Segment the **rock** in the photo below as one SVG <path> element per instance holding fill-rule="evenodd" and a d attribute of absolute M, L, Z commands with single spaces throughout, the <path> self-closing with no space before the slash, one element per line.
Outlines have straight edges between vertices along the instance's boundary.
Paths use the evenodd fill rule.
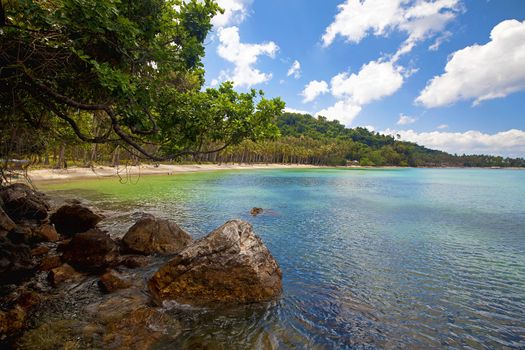
<path fill-rule="evenodd" d="M 47 223 L 40 224 L 32 221 L 24 220 L 19 223 L 8 235 L 11 241 L 18 243 L 23 243 L 31 245 L 42 242 L 51 242 L 55 241 L 59 238 L 57 233 L 53 227 Z"/>
<path fill-rule="evenodd" d="M 54 242 L 58 240 L 59 239 L 58 234 L 54 227 L 50 224 L 44 223 L 35 229 L 33 233 L 39 239 L 44 242 Z"/>
<path fill-rule="evenodd" d="M 41 256 L 47 254 L 50 250 L 50 248 L 46 246 L 39 246 L 37 247 L 32 249 L 31 251 L 31 255 L 34 256 Z"/>
<path fill-rule="evenodd" d="M 147 256 L 137 255 L 124 255 L 126 256 L 121 256 L 119 264 L 132 269 L 137 268 L 144 267 L 148 265 L 152 262 L 151 258 Z"/>
<path fill-rule="evenodd" d="M 107 234 L 98 229 L 93 229 L 86 232 L 80 233 L 74 236 L 70 242 L 63 249 L 63 260 L 80 270 L 91 271 L 95 271 L 100 270 L 115 264 L 118 260 L 118 246 Z"/>
<path fill-rule="evenodd" d="M 101 276 L 99 281 L 99 285 L 104 292 L 109 293 L 113 292 L 119 289 L 123 289 L 131 287 L 131 283 L 123 278 L 120 274 L 113 270 L 109 270 Z"/>
<path fill-rule="evenodd" d="M 147 255 L 157 253 L 163 255 L 173 254 L 179 252 L 191 243 L 192 238 L 174 222 L 168 220 L 158 219 L 151 215 L 147 215 L 138 221 L 131 227 L 123 238 L 122 243 L 126 251 Z"/>
<path fill-rule="evenodd" d="M 127 350 L 129 349 L 146 350 L 154 348 L 155 343 L 164 338 L 173 340 L 176 335 L 180 333 L 180 326 L 178 322 L 168 315 L 158 310 L 148 307 L 142 307 L 125 314 L 124 318 L 115 321 L 108 324 L 103 338 L 103 342 L 107 348 Z"/>
<path fill-rule="evenodd" d="M 250 210 L 250 214 L 253 216 L 256 216 L 263 213 L 263 208 L 254 207 Z"/>
<path fill-rule="evenodd" d="M 60 256 L 56 255 L 48 255 L 43 258 L 38 267 L 39 271 L 49 271 L 62 265 L 62 261 Z"/>
<path fill-rule="evenodd" d="M 4 203 L 4 208 L 5 212 L 13 221 L 18 223 L 23 220 L 42 220 L 46 219 L 48 215 L 49 205 L 46 200 L 45 194 L 35 191 L 27 185 L 18 183 L 5 187 L 0 190 L 0 197 Z"/>
<path fill-rule="evenodd" d="M 31 251 L 28 246 L 21 244 L 15 244 L 6 238 L 0 238 L 0 284 L 18 283 L 31 275 L 35 266 L 31 256 Z"/>
<path fill-rule="evenodd" d="M 0 336 L 11 336 L 23 329 L 25 324 L 26 316 L 26 312 L 21 306 L 17 305 L 16 306 L 6 311 L 0 310 Z"/>
<path fill-rule="evenodd" d="M 16 225 L 0 206 L 0 237 L 4 237 L 8 234 L 7 233 L 14 229 Z"/>
<path fill-rule="evenodd" d="M 85 232 L 95 227 L 103 218 L 102 216 L 95 213 L 90 209 L 79 204 L 72 204 L 70 205 L 65 205 L 59 208 L 56 212 L 51 215 L 50 220 L 52 224 L 54 224 L 56 230 L 59 234 L 70 236 L 75 234 Z"/>
<path fill-rule="evenodd" d="M 60 266 L 51 270 L 48 277 L 50 281 L 55 287 L 66 281 L 75 281 L 80 279 L 84 276 L 78 272 L 71 266 L 67 264 L 64 264 Z"/>
<path fill-rule="evenodd" d="M 282 273 L 277 263 L 259 237 L 254 234 L 252 227 L 249 223 L 238 220 L 231 220 L 212 232 L 204 238 L 196 242 L 177 254 L 173 259 L 159 269 L 150 280 L 148 285 L 154 299 L 159 303 L 163 300 L 170 299 L 184 304 L 207 305 L 214 303 L 233 303 L 237 304 L 258 302 L 270 300 L 275 298 L 282 292 Z"/>

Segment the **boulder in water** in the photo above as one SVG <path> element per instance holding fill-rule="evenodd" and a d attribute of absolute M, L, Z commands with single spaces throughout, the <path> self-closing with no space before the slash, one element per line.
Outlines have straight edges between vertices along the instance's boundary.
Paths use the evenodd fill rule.
<path fill-rule="evenodd" d="M 79 204 L 66 204 L 58 209 L 56 212 L 51 215 L 50 220 L 54 225 L 57 232 L 63 235 L 70 236 L 79 233 L 85 232 L 95 227 L 103 218 L 101 215 L 95 213 L 89 208 Z"/>
<path fill-rule="evenodd" d="M 118 261 L 118 245 L 105 233 L 98 229 L 94 229 L 81 233 L 75 235 L 68 244 L 61 248 L 63 251 L 63 260 L 80 270 L 89 271 L 97 271 L 108 267 L 114 264 Z"/>
<path fill-rule="evenodd" d="M 157 218 L 151 215 L 146 215 L 131 227 L 123 238 L 122 243 L 126 251 L 147 255 L 156 253 L 163 255 L 167 255 L 176 253 L 182 250 L 192 242 L 192 238 L 182 229 L 175 223 L 171 221 Z"/>
<path fill-rule="evenodd" d="M 249 223 L 238 220 L 231 220 L 212 232 L 207 236 L 191 245 L 180 252 L 170 261 L 159 269 L 149 281 L 149 288 L 157 302 L 167 299 L 171 299 L 181 303 L 197 305 L 204 305 L 216 303 L 231 303 L 240 304 L 266 301 L 276 298 L 282 292 L 282 273 L 277 263 L 261 240 L 253 231 L 252 227 Z"/>

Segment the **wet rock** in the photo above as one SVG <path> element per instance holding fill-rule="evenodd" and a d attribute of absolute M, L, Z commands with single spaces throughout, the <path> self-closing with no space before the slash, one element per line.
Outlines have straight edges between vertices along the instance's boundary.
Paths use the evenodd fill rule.
<path fill-rule="evenodd" d="M 163 255 L 173 254 L 180 251 L 190 244 L 192 240 L 190 236 L 175 223 L 168 220 L 158 219 L 151 215 L 146 215 L 131 227 L 123 238 L 122 243 L 126 251 L 147 255 L 157 253 Z"/>
<path fill-rule="evenodd" d="M 33 233 L 40 241 L 47 242 L 54 242 L 58 240 L 59 238 L 58 234 L 54 227 L 50 224 L 44 223 L 36 228 Z"/>
<path fill-rule="evenodd" d="M 48 277 L 50 281 L 55 287 L 67 281 L 76 281 L 82 279 L 83 275 L 76 271 L 74 268 L 67 264 L 64 264 L 60 266 L 51 270 Z"/>
<path fill-rule="evenodd" d="M 90 209 L 79 204 L 69 204 L 61 207 L 54 213 L 51 215 L 50 220 L 54 225 L 57 232 L 63 235 L 70 236 L 79 233 L 85 232 L 95 227 L 103 218 L 101 215 L 95 213 Z"/>
<path fill-rule="evenodd" d="M 41 256 L 47 254 L 50 250 L 50 248 L 46 246 L 39 246 L 37 247 L 32 249 L 31 251 L 31 255 L 34 256 Z"/>
<path fill-rule="evenodd" d="M 0 238 L 0 285 L 19 282 L 30 276 L 33 272 L 35 265 L 31 256 L 31 251 L 28 246 L 21 244 L 15 244 L 6 238 Z"/>
<path fill-rule="evenodd" d="M 256 216 L 263 213 L 263 208 L 254 207 L 250 210 L 250 214 L 253 216 Z"/>
<path fill-rule="evenodd" d="M 0 197 L 4 204 L 4 211 L 13 221 L 18 223 L 23 220 L 42 220 L 46 219 L 48 215 L 49 205 L 44 194 L 36 191 L 24 184 L 14 184 L 1 189 L 0 190 Z"/>
<path fill-rule="evenodd" d="M 282 292 L 282 273 L 277 263 L 261 240 L 253 231 L 252 227 L 249 223 L 238 220 L 231 220 L 212 232 L 207 236 L 191 245 L 179 253 L 170 261 L 159 269 L 148 283 L 150 291 L 157 302 L 168 299 L 187 304 L 202 305 L 217 303 L 249 303 L 265 301 L 275 298 Z"/>
<path fill-rule="evenodd" d="M 9 231 L 13 230 L 16 226 L 16 225 L 12 220 L 5 212 L 0 206 L 0 237 L 5 237 Z"/>
<path fill-rule="evenodd" d="M 16 348 L 20 350 L 32 350 L 36 349 L 41 350 L 53 350 L 57 349 L 64 350 L 74 350 L 88 348 L 79 343 L 77 331 L 82 325 L 79 321 L 71 320 L 65 320 L 53 318 L 45 321 L 45 323 L 39 325 L 39 326 L 24 333 L 17 343 Z"/>
<path fill-rule="evenodd" d="M 93 229 L 86 232 L 80 233 L 74 236 L 69 243 L 63 249 L 62 259 L 76 268 L 86 271 L 97 271 L 113 265 L 118 262 L 118 245 L 105 233 L 98 229 Z"/>
<path fill-rule="evenodd" d="M 120 274 L 113 270 L 109 270 L 101 276 L 99 281 L 99 285 L 104 292 L 109 293 L 116 291 L 116 290 L 128 288 L 131 286 L 131 283 L 123 278 Z"/>
<path fill-rule="evenodd" d="M 62 261 L 60 256 L 56 255 L 48 255 L 43 258 L 38 267 L 39 271 L 49 271 L 62 265 Z"/>
<path fill-rule="evenodd" d="M 23 220 L 12 230 L 9 232 L 8 236 L 10 240 L 16 243 L 22 243 L 32 245 L 42 242 L 52 242 L 58 240 L 58 235 L 53 227 L 47 223 L 40 223 L 32 221 Z"/>
<path fill-rule="evenodd" d="M 144 267 L 150 264 L 152 261 L 151 257 L 140 255 L 125 255 L 120 257 L 120 261 L 119 264 L 132 269 L 137 268 Z"/>

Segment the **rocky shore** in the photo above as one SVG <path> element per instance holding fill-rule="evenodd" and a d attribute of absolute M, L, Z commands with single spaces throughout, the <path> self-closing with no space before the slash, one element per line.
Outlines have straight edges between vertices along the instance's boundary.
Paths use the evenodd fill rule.
<path fill-rule="evenodd" d="M 122 239 L 114 239 L 111 234 L 97 226 L 104 217 L 95 209 L 75 200 L 56 205 L 45 195 L 23 184 L 15 184 L 0 189 L 0 348 L 37 349 L 71 349 L 94 348 L 121 349 L 148 349 L 161 340 L 177 337 L 181 328 L 177 319 L 164 313 L 166 305 L 180 305 L 196 307 L 212 307 L 265 302 L 276 299 L 282 291 L 281 271 L 277 263 L 249 223 L 238 220 L 229 221 L 203 238 L 196 241 L 174 222 L 145 214 L 131 226 Z"/>

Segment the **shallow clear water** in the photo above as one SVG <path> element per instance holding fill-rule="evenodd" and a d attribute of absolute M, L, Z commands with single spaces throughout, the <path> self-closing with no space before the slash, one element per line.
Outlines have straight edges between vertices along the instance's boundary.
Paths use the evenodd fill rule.
<path fill-rule="evenodd" d="M 222 310 L 172 310 L 173 316 L 183 320 L 184 330 L 175 342 L 159 343 L 157 348 L 207 348 L 211 349 L 292 348 L 325 349 L 360 348 L 468 348 L 472 349 L 525 348 L 525 171 L 499 170 L 425 169 L 373 170 L 314 169 L 310 170 L 261 170 L 200 173 L 169 176 L 150 176 L 123 184 L 113 179 L 81 181 L 41 186 L 44 190 L 67 196 L 84 197 L 103 209 L 123 211 L 123 215 L 106 221 L 105 226 L 122 234 L 134 219 L 133 212 L 142 210 L 175 220 L 197 238 L 232 218 L 241 218 L 251 222 L 283 269 L 283 297 L 275 303 Z M 248 213 L 254 206 L 273 209 L 266 214 L 253 218 Z"/>

